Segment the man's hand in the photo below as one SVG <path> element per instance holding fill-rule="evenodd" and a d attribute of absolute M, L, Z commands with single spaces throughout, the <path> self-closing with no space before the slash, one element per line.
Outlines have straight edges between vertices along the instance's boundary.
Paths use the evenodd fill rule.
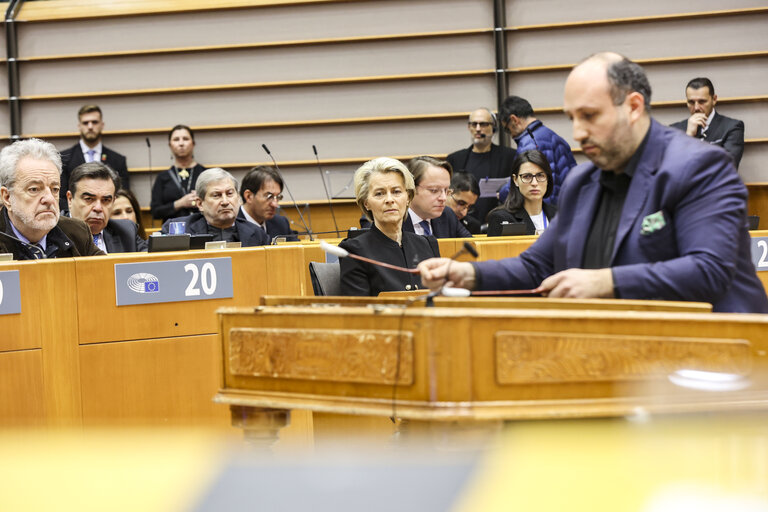
<path fill-rule="evenodd" d="M 453 261 L 447 258 L 433 258 L 421 262 L 417 267 L 420 271 L 423 285 L 433 290 L 437 290 L 446 284 L 462 288 L 473 289 L 475 282 L 475 271 L 474 266 L 467 262 L 463 262 Z M 450 271 L 450 275 L 445 274 Z"/>
<path fill-rule="evenodd" d="M 697 133 L 698 128 L 700 127 L 703 129 L 706 125 L 707 117 L 704 113 L 698 112 L 691 115 L 688 120 L 687 125 L 686 133 L 690 136 L 695 137 Z"/>
<path fill-rule="evenodd" d="M 594 270 L 578 269 L 574 268 L 559 272 L 545 279 L 535 291 L 550 297 L 587 298 L 613 298 L 613 279 L 611 269 L 607 268 Z"/>

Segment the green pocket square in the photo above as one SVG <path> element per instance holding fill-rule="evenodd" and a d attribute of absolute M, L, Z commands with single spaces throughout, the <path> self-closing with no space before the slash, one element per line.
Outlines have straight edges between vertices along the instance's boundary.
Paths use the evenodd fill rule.
<path fill-rule="evenodd" d="M 647 216 L 643 219 L 641 227 L 641 235 L 649 235 L 655 232 L 660 230 L 666 226 L 666 222 L 662 211 L 658 211 Z"/>

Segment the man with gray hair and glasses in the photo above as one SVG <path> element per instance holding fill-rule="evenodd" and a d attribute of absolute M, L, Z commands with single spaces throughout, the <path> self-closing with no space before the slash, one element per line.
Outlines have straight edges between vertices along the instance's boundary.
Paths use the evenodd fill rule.
<path fill-rule="evenodd" d="M 12 253 L 15 260 L 24 260 L 99 255 L 104 254 L 93 242 L 88 226 L 80 220 L 60 216 L 59 203 L 62 165 L 59 153 L 52 144 L 35 138 L 15 142 L 0 151 L 0 196 L 2 203 L 0 210 L 0 253 Z"/>
<path fill-rule="evenodd" d="M 165 234 L 170 233 L 170 227 L 172 223 L 181 223 L 184 227 L 182 233 L 197 234 L 213 234 L 213 241 L 240 242 L 243 247 L 265 245 L 269 244 L 269 238 L 265 231 L 257 225 L 237 216 L 240 207 L 239 188 L 237 180 L 226 170 L 219 168 L 213 168 L 205 171 L 199 175 L 196 184 L 196 202 L 200 212 L 184 217 L 170 219 L 164 223 L 161 232 Z"/>

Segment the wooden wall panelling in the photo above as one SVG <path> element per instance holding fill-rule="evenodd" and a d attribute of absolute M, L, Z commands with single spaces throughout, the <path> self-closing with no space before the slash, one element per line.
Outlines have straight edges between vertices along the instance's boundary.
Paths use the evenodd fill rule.
<path fill-rule="evenodd" d="M 97 344 L 80 346 L 80 357 L 83 410 L 83 425 L 89 427 L 110 425 L 114 426 L 149 425 L 161 426 L 178 425 L 213 426 L 227 428 L 231 422 L 228 408 L 213 403 L 212 399 L 220 385 L 221 353 L 218 335 L 205 335 L 172 338 Z"/>
<path fill-rule="evenodd" d="M 768 13 L 681 21 L 660 21 L 650 24 L 641 23 L 556 29 L 529 32 L 523 31 L 513 31 L 507 34 L 508 61 L 515 66 L 557 64 L 564 62 L 577 62 L 592 53 L 614 47 L 635 59 L 735 52 L 744 50 L 752 47 L 760 39 Z M 709 32 L 716 31 L 723 36 L 723 40 L 696 40 L 689 37 L 689 30 Z"/>
<path fill-rule="evenodd" d="M 133 16 L 114 18 L 99 16 L 87 20 L 26 23 L 20 35 L 20 45 L 24 49 L 22 56 L 45 55 L 82 52 L 83 48 L 98 49 L 102 51 L 159 48 L 178 46 L 192 46 L 200 44 L 200 34 L 206 34 L 206 44 L 232 44 L 253 42 L 324 38 L 379 34 L 403 33 L 474 28 L 488 28 L 492 18 L 492 2 L 468 2 L 464 0 L 447 0 L 439 2 L 441 9 L 435 9 L 435 0 L 389 0 L 385 2 L 356 1 L 328 2 L 316 5 L 294 5 L 200 12 L 184 12 L 151 15 L 152 23 L 141 23 L 149 18 L 142 16 Z M 19 20 L 26 20 L 28 10 L 47 7 L 28 4 L 21 9 Z M 71 36 L 73 29 L 83 33 L 75 41 Z M 104 33 L 126 35 L 122 37 L 103 38 Z"/>
<path fill-rule="evenodd" d="M 0 426 L 7 428 L 21 426 L 27 427 L 34 426 L 44 426 L 46 422 L 46 411 L 44 397 L 44 380 L 42 364 L 42 351 L 39 349 L 4 352 L 0 352 L 0 375 L 2 375 L 2 386 L 0 386 Z"/>
<path fill-rule="evenodd" d="M 489 71 L 487 79 L 480 79 L 476 76 L 445 77 L 360 83 L 318 84 L 310 86 L 265 87 L 260 89 L 204 92 L 179 92 L 169 95 L 130 96 L 115 98 L 101 98 L 97 100 L 104 113 L 107 137 L 112 130 L 138 130 L 141 136 L 150 135 L 156 164 L 168 160 L 167 131 L 179 121 L 192 127 L 231 125 L 241 123 L 303 122 L 322 119 L 339 119 L 454 112 L 470 112 L 481 101 L 494 102 L 494 83 Z M 61 133 L 67 134 L 71 141 L 63 141 L 71 146 L 77 134 L 77 110 L 91 98 L 84 97 L 66 100 L 48 101 L 25 101 L 24 106 L 24 132 L 29 135 L 48 136 Z M 219 159 L 224 158 L 210 148 L 200 146 L 196 149 L 205 158 L 207 150 Z M 145 158 L 140 160 L 142 166 L 147 165 Z M 437 87 L 442 94 L 433 93 Z M 210 108 L 199 108 L 203 103 Z"/>
<path fill-rule="evenodd" d="M 740 9 L 744 8 L 765 7 L 765 2 L 761 0 L 739 0 L 730 2 L 726 4 L 717 0 L 650 0 L 640 3 L 614 3 L 603 0 L 586 0 L 577 4 L 567 2 L 553 1 L 548 2 L 549 8 L 543 8 L 541 2 L 534 0 L 506 0 L 506 10 L 508 23 L 517 26 L 526 26 L 552 23 L 578 21 L 587 21 L 595 19 L 615 19 L 645 16 L 672 15 L 683 13 L 691 13 Z"/>
<path fill-rule="evenodd" d="M 82 60 L 68 60 L 22 63 L 21 88 L 25 97 L 48 94 L 77 93 L 86 96 L 92 92 L 249 83 L 320 79 L 355 76 L 371 76 L 461 71 L 468 69 L 492 69 L 494 65 L 493 56 L 493 41 L 488 33 L 475 36 L 450 37 L 394 41 L 376 41 L 329 45 L 268 48 L 249 51 L 240 50 L 169 55 L 154 55 Z M 78 81 L 68 81 L 63 78 L 74 74 L 78 76 Z M 124 73 L 125 68 L 136 70 L 129 74 Z M 452 52 L 445 52 L 445 47 L 450 47 Z"/>
<path fill-rule="evenodd" d="M 76 260 L 78 281 L 79 333 L 81 344 L 114 341 L 147 339 L 216 333 L 215 311 L 218 307 L 238 304 L 244 306 L 258 303 L 259 296 L 267 292 L 264 248 L 245 248 L 236 250 L 202 251 L 124 255 L 112 255 L 100 258 L 84 258 Z M 232 257 L 232 265 L 234 298 L 128 306 L 116 307 L 114 268 L 115 263 L 132 263 L 144 261 L 164 261 L 217 257 Z"/>

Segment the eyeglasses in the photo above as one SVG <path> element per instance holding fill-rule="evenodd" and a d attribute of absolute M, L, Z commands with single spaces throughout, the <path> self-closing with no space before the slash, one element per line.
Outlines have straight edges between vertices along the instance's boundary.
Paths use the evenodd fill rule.
<path fill-rule="evenodd" d="M 268 192 L 261 197 L 263 197 L 265 201 L 270 202 L 274 200 L 278 201 L 278 202 L 283 200 L 284 196 L 282 194 L 278 195 L 274 195 L 274 194 Z"/>
<path fill-rule="evenodd" d="M 471 208 L 475 204 L 471 204 L 463 200 L 456 198 L 456 196 L 451 195 L 451 197 L 454 202 L 458 208 L 462 210 Z"/>
<path fill-rule="evenodd" d="M 435 196 L 439 196 L 444 193 L 446 197 L 453 194 L 453 189 L 449 188 L 429 187 L 419 186 L 416 187 L 421 188 L 427 191 L 430 195 Z"/>
<path fill-rule="evenodd" d="M 493 123 L 489 122 L 473 122 L 471 121 L 467 123 L 470 128 L 475 127 L 486 128 L 491 127 Z"/>
<path fill-rule="evenodd" d="M 518 176 L 521 181 L 526 184 L 530 184 L 535 176 L 536 181 L 540 183 L 547 181 L 547 176 L 545 172 L 540 172 L 536 174 L 525 173 L 527 174 L 521 174 Z"/>

